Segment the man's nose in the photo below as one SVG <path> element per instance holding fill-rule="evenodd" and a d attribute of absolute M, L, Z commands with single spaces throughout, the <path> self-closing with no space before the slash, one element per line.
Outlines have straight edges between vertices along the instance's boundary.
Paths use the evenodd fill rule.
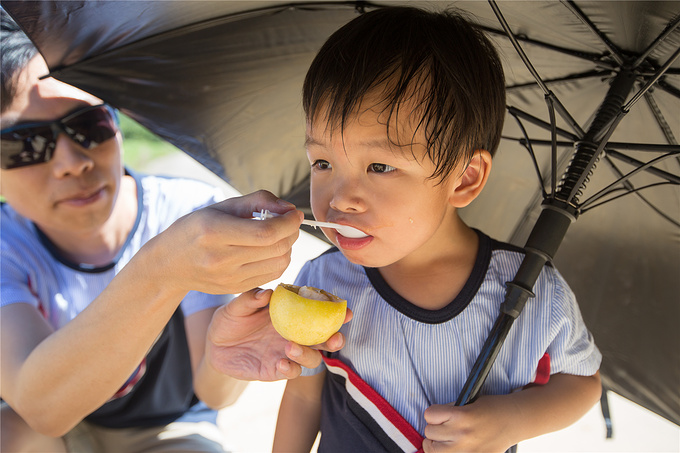
<path fill-rule="evenodd" d="M 88 151 L 83 148 L 64 133 L 62 133 L 57 136 L 56 145 L 51 161 L 52 169 L 57 177 L 72 176 L 79 175 L 90 169 L 94 166 L 94 162 Z"/>

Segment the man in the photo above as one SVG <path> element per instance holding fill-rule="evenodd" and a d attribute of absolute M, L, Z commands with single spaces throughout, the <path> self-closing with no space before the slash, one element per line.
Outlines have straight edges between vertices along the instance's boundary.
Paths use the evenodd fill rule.
<path fill-rule="evenodd" d="M 321 361 L 317 351 L 284 341 L 273 331 L 266 308 L 270 292 L 250 289 L 279 277 L 289 264 L 291 247 L 297 238 L 302 216 L 293 206 L 264 191 L 219 203 L 222 198 L 214 189 L 194 181 L 132 175 L 122 167 L 122 141 L 114 112 L 97 98 L 51 78 L 40 80 L 49 70 L 28 39 L 2 9 L 2 77 L 0 193 L 5 199 L 1 207 L 1 343 L 2 451 L 110 450 L 131 452 L 154 448 L 188 451 L 222 451 L 212 408 L 227 406 L 238 397 L 248 379 L 271 380 L 298 376 L 302 366 L 315 366 Z M 265 222 L 250 221 L 251 212 L 266 209 L 283 215 Z M 344 341 L 338 334 L 326 343 L 337 349 Z M 227 305 L 228 293 L 244 293 Z"/>

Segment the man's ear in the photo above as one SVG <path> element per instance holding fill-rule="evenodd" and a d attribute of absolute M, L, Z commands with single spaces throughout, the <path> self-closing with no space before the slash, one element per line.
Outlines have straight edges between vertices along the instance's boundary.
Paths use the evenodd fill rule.
<path fill-rule="evenodd" d="M 488 179 L 492 164 L 492 158 L 490 153 L 486 150 L 476 150 L 473 157 L 461 175 L 456 179 L 451 195 L 450 193 L 449 201 L 451 205 L 457 208 L 465 207 L 477 197 L 484 187 Z"/>

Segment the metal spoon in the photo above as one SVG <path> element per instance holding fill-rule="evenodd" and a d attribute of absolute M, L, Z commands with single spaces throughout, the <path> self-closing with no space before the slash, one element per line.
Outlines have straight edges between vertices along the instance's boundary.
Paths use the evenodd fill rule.
<path fill-rule="evenodd" d="M 325 222 L 304 219 L 301 223 L 315 227 L 325 227 L 334 229 L 343 236 L 350 238 L 359 238 L 368 236 L 368 235 L 356 228 L 350 226 L 338 224 L 337 223 Z M 259 212 L 253 212 L 253 218 L 259 220 L 265 220 L 279 215 L 266 210 L 263 210 Z"/>

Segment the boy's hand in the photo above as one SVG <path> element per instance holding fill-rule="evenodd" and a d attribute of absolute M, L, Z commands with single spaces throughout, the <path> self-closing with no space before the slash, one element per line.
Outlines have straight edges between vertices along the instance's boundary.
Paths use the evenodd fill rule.
<path fill-rule="evenodd" d="M 334 334 L 326 343 L 312 347 L 303 346 L 290 342 L 279 335 L 272 326 L 267 307 L 272 291 L 268 290 L 255 289 L 242 294 L 227 305 L 221 307 L 215 312 L 209 328 L 206 356 L 214 368 L 220 372 L 241 380 L 256 380 L 269 381 L 295 378 L 301 374 L 301 366 L 313 368 L 319 365 L 322 359 L 318 350 L 336 351 L 344 347 L 344 336 L 339 333 Z"/>
<path fill-rule="evenodd" d="M 493 396 L 481 397 L 473 403 L 463 406 L 456 406 L 452 404 L 430 406 L 423 414 L 427 423 L 424 433 L 426 438 L 423 443 L 423 449 L 424 453 L 443 452 L 504 452 L 514 444 L 504 436 L 506 426 L 505 419 L 508 415 L 512 416 L 511 409 L 502 404 L 503 400 Z"/>

